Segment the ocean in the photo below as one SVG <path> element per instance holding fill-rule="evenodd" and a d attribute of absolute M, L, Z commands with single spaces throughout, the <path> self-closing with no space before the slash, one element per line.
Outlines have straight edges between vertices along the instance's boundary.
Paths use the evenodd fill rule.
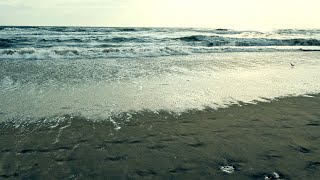
<path fill-rule="evenodd" d="M 12 179 L 48 179 L 94 179 L 99 178 L 134 179 L 320 179 L 320 133 L 318 129 L 320 125 L 320 29 L 286 29 L 267 31 L 257 31 L 222 29 L 176 28 L 61 27 L 13 27 L 1 26 L 0 34 L 0 177 Z"/>

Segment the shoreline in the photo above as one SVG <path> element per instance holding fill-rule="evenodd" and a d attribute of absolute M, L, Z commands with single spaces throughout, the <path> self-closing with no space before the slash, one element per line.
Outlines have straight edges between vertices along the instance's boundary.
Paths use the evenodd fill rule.
<path fill-rule="evenodd" d="M 189 111 L 178 116 L 162 111 L 158 114 L 146 111 L 132 115 L 129 121 L 120 116 L 114 121 L 121 126 L 121 130 L 115 130 L 115 124 L 109 121 L 99 122 L 89 121 L 82 117 L 74 117 L 66 115 L 63 122 L 44 125 L 35 123 L 16 128 L 0 122 L 0 178 L 73 178 L 77 179 L 88 178 L 101 178 L 106 177 L 120 179 L 171 179 L 199 178 L 204 179 L 263 179 L 267 176 L 271 177 L 274 172 L 285 179 L 316 179 L 320 177 L 320 134 L 319 130 L 320 122 L 320 94 L 310 97 L 286 97 L 277 99 L 270 102 L 259 102 L 255 104 L 242 104 L 216 110 L 208 109 L 201 111 Z M 235 172 L 229 174 L 220 169 L 225 166 L 232 166 Z"/>

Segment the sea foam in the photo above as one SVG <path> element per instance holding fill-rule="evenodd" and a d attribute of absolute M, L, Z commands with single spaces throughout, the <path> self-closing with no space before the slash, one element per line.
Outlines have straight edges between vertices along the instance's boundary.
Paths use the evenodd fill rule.
<path fill-rule="evenodd" d="M 131 113 L 146 110 L 154 112 L 163 110 L 178 113 L 194 109 L 202 110 L 208 107 L 213 108 L 223 108 L 240 102 L 251 103 L 284 96 L 293 96 L 316 93 L 320 93 L 319 52 L 294 52 L 250 53 L 237 53 L 203 54 L 185 56 L 180 56 L 137 58 L 92 59 L 68 61 L 64 60 L 18 61 L 0 61 L 0 99 L 1 121 L 16 119 L 20 121 L 30 120 L 30 117 L 53 117 L 66 114 L 81 115 L 93 119 L 108 119 L 112 116 L 126 112 Z M 293 69 L 290 62 L 296 65 Z"/>

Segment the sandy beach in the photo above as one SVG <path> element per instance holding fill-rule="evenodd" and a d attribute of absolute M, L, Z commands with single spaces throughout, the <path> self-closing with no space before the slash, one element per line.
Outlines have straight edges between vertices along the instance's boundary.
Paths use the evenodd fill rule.
<path fill-rule="evenodd" d="M 128 28 L 106 27 L 13 27 L 0 27 L 0 179 L 183 179 L 286 179 L 320 179 L 320 111 L 320 51 L 320 29 L 289 29 L 266 31 L 250 31 L 227 29 L 177 28 Z"/>
<path fill-rule="evenodd" d="M 44 119 L 39 119 L 39 123 L 20 124 L 18 128 L 16 124 L 0 123 L 0 178 L 19 179 L 102 179 L 106 177 L 113 179 L 256 179 L 274 178 L 279 175 L 279 179 L 320 179 L 320 128 L 320 95 L 313 95 L 313 97 L 291 97 L 281 98 L 267 102 L 260 102 L 256 104 L 246 104 L 240 103 L 229 108 L 224 108 L 216 110 L 208 109 L 201 111 L 190 111 L 177 115 L 165 111 L 157 113 L 145 111 L 133 113 L 129 121 L 125 121 L 127 114 L 125 113 L 113 118 L 121 122 L 121 130 L 116 130 L 114 124 L 109 121 L 94 122 L 84 118 L 65 115 L 63 121 L 43 123 Z M 233 168 L 231 172 L 223 172 L 222 168 L 228 166 Z"/>

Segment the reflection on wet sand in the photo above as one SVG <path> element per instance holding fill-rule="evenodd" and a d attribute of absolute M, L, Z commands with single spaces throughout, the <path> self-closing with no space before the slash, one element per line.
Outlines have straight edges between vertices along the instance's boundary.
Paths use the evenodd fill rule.
<path fill-rule="evenodd" d="M 320 115 L 319 109 L 320 101 L 320 96 L 316 95 L 312 97 L 292 97 L 282 98 L 268 102 L 261 102 L 257 104 L 247 104 L 241 103 L 228 108 L 215 110 L 209 109 L 202 111 L 192 110 L 178 115 L 163 111 L 157 113 L 146 111 L 132 113 L 132 117 L 127 121 L 126 112 L 113 118 L 121 127 L 120 131 L 115 129 L 115 124 L 109 121 L 94 122 L 83 117 L 65 115 L 63 121 L 56 122 L 20 124 L 18 128 L 17 124 L 0 123 L 0 178 L 22 178 L 39 179 L 53 178 L 57 179 L 70 178 L 82 179 L 107 177 L 118 179 L 248 179 L 315 179 L 320 178 L 320 133 L 319 129 Z"/>

